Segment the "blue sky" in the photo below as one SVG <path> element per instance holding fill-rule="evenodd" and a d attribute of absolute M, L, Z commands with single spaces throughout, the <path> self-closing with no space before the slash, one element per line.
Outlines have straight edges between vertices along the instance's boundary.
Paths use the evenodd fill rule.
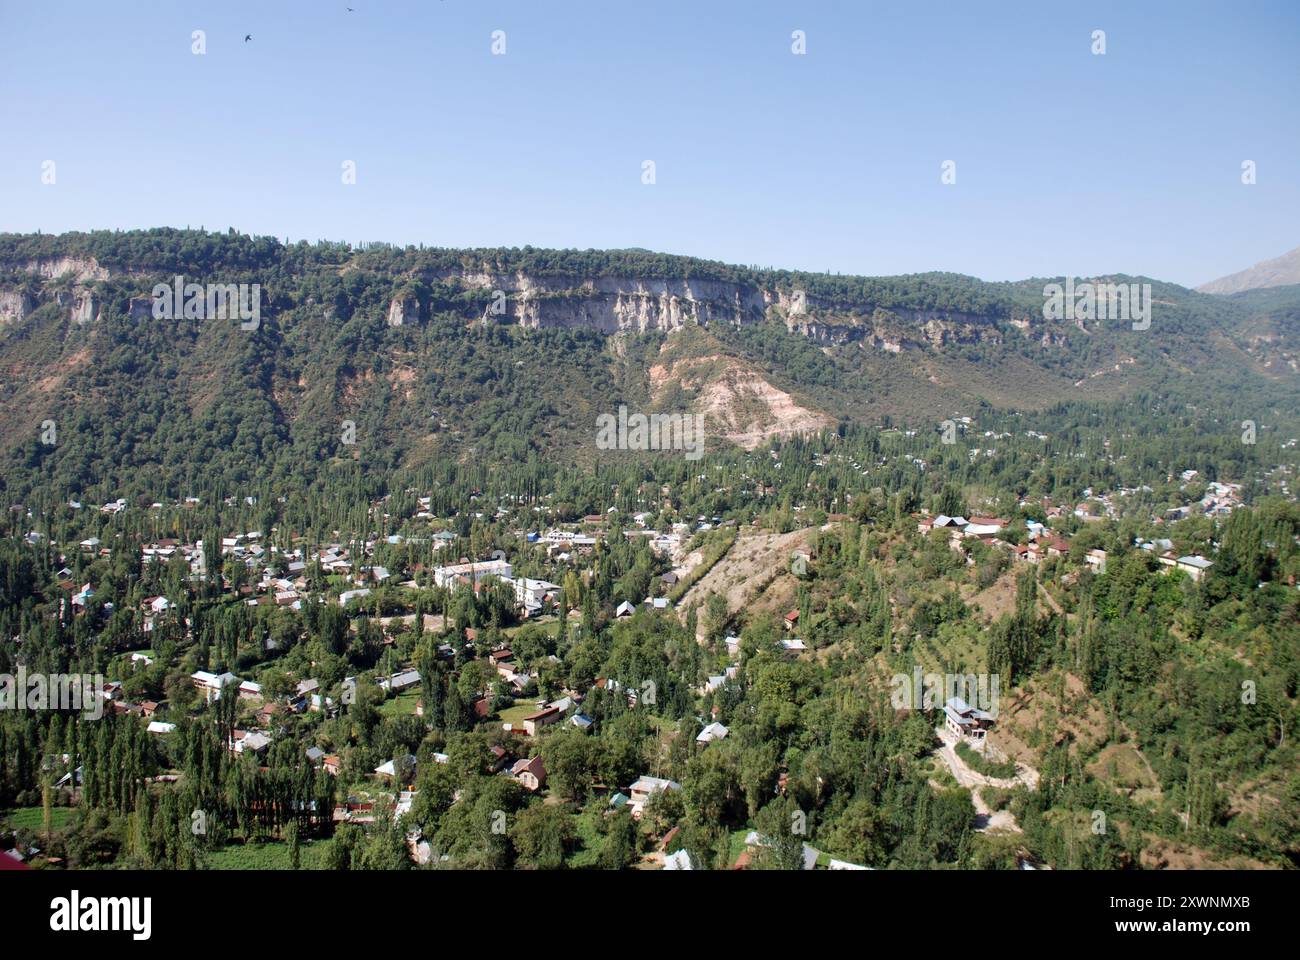
<path fill-rule="evenodd" d="M 1126 271 L 1194 285 L 1300 246 L 1300 2 L 968 3 L 766 2 L 762 0 L 540 0 L 79 2 L 0 0 L 0 231 L 199 226 L 290 238 L 474 246 L 639 247 L 764 266 L 870 274 L 950 270 L 992 279 Z M 807 54 L 791 54 L 791 32 L 806 32 Z M 357 184 L 340 183 L 345 159 L 357 162 Z M 1241 163 L 1256 162 L 1258 183 L 1241 184 Z M 206 30 L 207 54 L 190 52 L 195 29 Z M 944 160 L 956 161 L 956 184 L 939 182 Z M 491 54 L 492 31 L 505 30 L 506 54 Z M 1106 55 L 1090 52 L 1095 29 L 1106 31 Z M 41 164 L 56 162 L 56 184 L 41 184 Z M 655 161 L 656 184 L 642 184 L 642 161 Z"/>

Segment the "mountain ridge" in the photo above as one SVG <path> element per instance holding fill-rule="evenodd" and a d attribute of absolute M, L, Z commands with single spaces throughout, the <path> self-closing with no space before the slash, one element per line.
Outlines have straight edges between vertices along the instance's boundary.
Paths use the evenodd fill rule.
<path fill-rule="evenodd" d="M 1203 284 L 1194 289 L 1198 292 L 1223 295 L 1258 289 L 1300 284 L 1300 246 L 1280 256 L 1259 262 L 1245 269 Z"/>
<path fill-rule="evenodd" d="M 1042 279 L 996 284 L 944 272 L 880 278 L 773 271 L 636 251 L 473 250 L 280 242 L 271 238 L 164 229 L 123 233 L 0 236 L 0 455 L 13 465 L 16 489 L 25 489 L 50 472 L 67 484 L 125 476 L 163 482 L 204 462 L 234 479 L 278 472 L 315 473 L 330 463 L 352 461 L 379 472 L 439 458 L 555 456 L 591 459 L 594 418 L 623 404 L 650 411 L 706 412 L 717 442 L 753 449 L 773 438 L 853 422 L 869 425 L 892 421 L 930 429 L 958 411 L 1046 409 L 1065 402 L 1120 403 L 1143 392 L 1185 398 L 1221 411 L 1294 410 L 1300 292 L 1221 298 L 1154 280 L 1116 276 L 1106 281 L 1150 283 L 1153 317 L 1150 330 L 1117 320 L 1046 319 Z M 185 281 L 258 285 L 262 304 L 256 330 L 216 320 L 154 318 L 151 290 Z M 46 448 L 35 437 L 46 420 L 75 442 Z M 339 424 L 354 422 L 363 440 L 355 446 L 340 445 Z"/>

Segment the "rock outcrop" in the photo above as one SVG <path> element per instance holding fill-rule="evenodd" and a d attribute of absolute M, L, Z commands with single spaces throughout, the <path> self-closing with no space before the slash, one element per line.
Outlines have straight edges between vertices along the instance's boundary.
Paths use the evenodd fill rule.
<path fill-rule="evenodd" d="M 503 320 L 534 328 L 586 328 L 609 334 L 624 332 L 674 331 L 688 324 L 752 324 L 778 318 L 791 330 L 827 346 L 861 341 L 892 352 L 928 343 L 933 346 L 1003 338 L 995 318 L 955 311 L 892 308 L 885 311 L 875 304 L 831 302 L 793 291 L 708 279 L 656 279 L 607 276 L 587 279 L 547 278 L 469 270 L 436 274 L 427 280 L 504 294 L 507 302 Z M 396 307 L 390 307 L 390 323 Z"/>

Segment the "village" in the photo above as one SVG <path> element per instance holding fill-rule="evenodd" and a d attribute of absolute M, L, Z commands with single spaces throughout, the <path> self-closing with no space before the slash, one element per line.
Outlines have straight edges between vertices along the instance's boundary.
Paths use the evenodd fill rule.
<path fill-rule="evenodd" d="M 139 719 L 149 734 L 163 738 L 177 730 L 173 706 L 165 698 L 131 696 L 132 677 L 154 666 L 156 638 L 191 643 L 193 590 L 218 583 L 218 597 L 258 610 L 273 607 L 301 616 L 310 607 L 332 604 L 344 612 L 350 633 L 373 630 L 383 649 L 377 669 L 342 676 L 314 675 L 310 664 L 286 675 L 276 664 L 277 650 L 287 639 L 269 633 L 247 669 L 195 669 L 187 675 L 195 697 L 208 705 L 229 697 L 238 698 L 237 721 L 226 738 L 232 755 L 265 756 L 293 716 L 334 716 L 355 702 L 361 687 L 371 687 L 384 708 L 423 718 L 428 690 L 411 650 L 411 636 L 439 637 L 435 653 L 454 674 L 468 663 L 483 663 L 480 685 L 467 704 L 474 723 L 500 731 L 492 747 L 491 773 L 514 780 L 528 794 L 547 796 L 548 773 L 537 743 L 559 725 L 584 733 L 597 724 L 583 704 L 593 695 L 621 695 L 632 710 L 647 692 L 633 678 L 596 677 L 590 687 L 575 689 L 556 682 L 555 655 L 522 659 L 513 651 L 509 635 L 531 623 L 549 631 L 591 620 L 592 612 L 565 603 L 564 582 L 590 583 L 613 530 L 631 547 L 649 550 L 655 568 L 647 595 L 639 603 L 626 599 L 597 614 L 612 623 L 640 616 L 676 617 L 683 614 L 674 608 L 686 589 L 704 571 L 700 545 L 710 535 L 734 534 L 744 526 L 720 516 L 673 519 L 661 529 L 649 524 L 672 516 L 664 509 L 621 515 L 612 507 L 578 521 L 536 529 L 510 525 L 511 510 L 498 507 L 495 522 L 504 528 L 498 542 L 517 545 L 478 557 L 454 555 L 466 542 L 447 525 L 426 533 L 374 535 L 313 545 L 285 536 L 278 529 L 228 533 L 209 546 L 202 539 L 150 538 L 138 547 L 142 570 L 171 571 L 172 591 L 142 596 L 125 612 L 136 626 L 136 643 L 149 649 L 125 649 L 114 659 L 118 671 L 100 689 L 107 709 Z M 1073 537 L 1066 528 L 1078 529 L 1116 517 L 1125 499 L 1141 491 L 1123 489 L 1094 495 L 1090 489 L 1077 504 L 1020 502 L 1021 518 L 920 513 L 912 515 L 917 536 L 942 538 L 967 564 L 976 564 L 976 544 L 1005 554 L 1016 565 L 1070 557 Z M 335 823 L 373 824 L 377 816 L 399 817 L 412 808 L 419 765 L 414 753 L 391 758 L 368 771 L 369 789 L 353 791 L 336 802 Z M 114 543 L 95 535 L 61 555 L 65 563 L 56 575 L 64 598 L 59 616 L 69 623 L 111 619 L 116 614 L 112 601 L 100 601 L 94 580 L 81 580 L 71 567 L 93 570 L 113 557 Z M 654 795 L 681 788 L 650 770 L 607 789 L 607 804 L 614 811 L 626 805 L 636 820 Z M 1153 527 L 1175 522 L 1191 513 L 1225 517 L 1240 504 L 1240 484 L 1208 483 L 1199 501 L 1150 518 Z M 946 703 L 936 732 L 953 740 L 982 744 L 993 719 L 956 698 Z M 1204 576 L 1214 562 L 1196 554 L 1178 555 L 1170 537 L 1139 538 L 1131 547 L 1152 554 L 1166 572 L 1181 571 L 1194 582 Z M 741 638 L 729 633 L 723 645 L 725 657 L 694 692 L 706 701 L 735 679 L 742 666 Z M 503 631 L 494 627 L 486 644 L 483 629 L 457 620 L 455 597 L 488 598 L 497 605 L 493 622 L 517 624 Z M 783 613 L 778 648 L 787 657 L 809 657 L 797 607 Z M 336 751 L 307 746 L 302 761 L 332 777 L 339 777 L 344 761 Z M 718 721 L 719 707 L 701 717 L 695 741 L 699 750 L 727 738 L 728 727 Z M 1109 554 L 1099 547 L 1073 552 L 1079 569 L 1105 574 Z M 427 863 L 435 855 L 417 829 L 407 838 L 415 863 Z M 429 497 L 418 496 L 414 521 L 439 527 Z M 690 868 L 684 851 L 654 860 L 668 869 Z M 113 518 L 133 509 L 124 499 L 104 503 L 101 513 Z M 76 791 L 80 771 L 70 770 L 58 785 Z M 788 559 L 798 573 L 810 556 L 799 551 Z M 823 857 L 823 866 L 847 870 L 855 865 Z M 1179 479 L 1184 488 L 1196 483 L 1196 471 L 1186 471 Z M 194 509 L 198 498 L 187 498 L 172 509 Z M 433 751 L 428 760 L 447 763 L 447 753 Z M 847 518 L 828 513 L 826 528 Z M 403 558 L 432 556 L 434 563 L 411 562 Z M 145 511 L 165 512 L 155 501 Z M 372 506 L 383 517 L 383 501 Z"/>

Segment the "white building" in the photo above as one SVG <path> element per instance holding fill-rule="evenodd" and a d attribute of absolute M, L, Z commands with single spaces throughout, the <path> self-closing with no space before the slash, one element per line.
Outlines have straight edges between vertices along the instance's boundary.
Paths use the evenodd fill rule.
<path fill-rule="evenodd" d="M 512 579 L 513 570 L 511 564 L 504 560 L 491 560 L 474 563 L 457 564 L 448 566 L 436 567 L 434 572 L 435 584 L 439 587 L 453 586 L 462 576 L 475 585 L 489 576 L 507 580 Z"/>
<path fill-rule="evenodd" d="M 696 738 L 696 743 L 706 744 L 723 739 L 728 735 L 729 729 L 721 723 L 715 721 L 706 726 Z"/>
<path fill-rule="evenodd" d="M 562 588 L 558 585 L 544 580 L 533 579 L 522 577 L 510 581 L 515 591 L 516 601 L 527 610 L 531 612 L 539 611 L 542 607 L 546 596 L 558 594 Z"/>
<path fill-rule="evenodd" d="M 636 818 L 640 817 L 645 805 L 653 795 L 663 792 L 682 789 L 679 783 L 667 779 L 643 775 L 629 788 L 631 814 Z"/>

